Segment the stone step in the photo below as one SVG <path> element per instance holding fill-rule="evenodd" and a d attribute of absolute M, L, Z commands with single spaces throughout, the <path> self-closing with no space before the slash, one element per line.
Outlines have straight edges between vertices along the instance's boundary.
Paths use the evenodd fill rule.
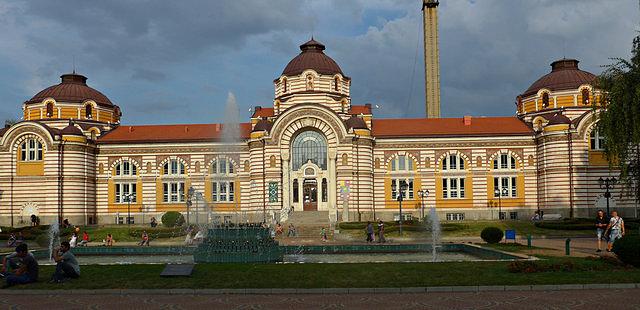
<path fill-rule="evenodd" d="M 289 216 L 288 222 L 297 225 L 303 225 L 307 224 L 314 225 L 328 225 L 329 221 L 329 211 L 294 211 Z"/>

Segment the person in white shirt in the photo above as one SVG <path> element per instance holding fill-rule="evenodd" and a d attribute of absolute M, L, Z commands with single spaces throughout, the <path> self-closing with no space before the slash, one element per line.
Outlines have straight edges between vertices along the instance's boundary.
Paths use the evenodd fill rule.
<path fill-rule="evenodd" d="M 625 233 L 624 221 L 620 216 L 619 218 L 617 211 L 611 211 L 611 217 L 609 223 L 607 227 L 607 231 L 609 232 L 609 236 L 608 247 L 607 251 L 610 252 L 615 241 L 623 237 Z"/>

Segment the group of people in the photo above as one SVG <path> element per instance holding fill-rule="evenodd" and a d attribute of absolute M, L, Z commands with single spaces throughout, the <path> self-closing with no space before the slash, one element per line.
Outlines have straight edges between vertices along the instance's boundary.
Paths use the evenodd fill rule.
<path fill-rule="evenodd" d="M 90 240 L 89 237 L 88 233 L 84 230 L 82 234 L 82 238 L 79 242 L 78 240 L 78 236 L 79 228 L 76 228 L 76 229 L 72 234 L 69 241 L 70 247 L 83 246 L 87 246 Z"/>
<path fill-rule="evenodd" d="M 369 243 L 375 242 L 375 236 L 376 236 L 374 228 L 374 224 L 370 221 L 368 221 L 367 224 L 365 232 L 366 232 L 366 241 Z M 378 243 L 386 243 L 384 222 L 382 220 L 378 219 Z"/>
<path fill-rule="evenodd" d="M 189 228 L 187 231 L 187 234 L 185 238 L 185 245 L 190 245 L 202 243 L 204 239 L 204 234 L 202 229 L 198 230 L 195 234 L 195 236 L 192 236 L 193 229 Z"/>
<path fill-rule="evenodd" d="M 625 230 L 624 221 L 618 214 L 616 210 L 612 211 L 609 218 L 607 218 L 605 212 L 602 210 L 598 210 L 597 212 L 595 224 L 596 228 L 597 242 L 597 248 L 596 252 L 602 252 L 602 245 L 603 241 L 607 243 L 607 247 L 606 251 L 611 252 L 613 245 L 615 241 L 621 238 L 625 235 Z"/>
<path fill-rule="evenodd" d="M 295 226 L 291 223 L 289 223 L 288 228 L 287 237 L 294 237 L 298 234 L 297 233 Z M 279 223 L 277 223 L 275 227 L 274 234 L 275 234 L 274 237 L 282 235 L 284 232 L 284 226 Z"/>
<path fill-rule="evenodd" d="M 8 287 L 19 284 L 26 284 L 38 281 L 39 275 L 39 265 L 33 254 L 29 252 L 27 244 L 24 243 L 19 245 L 15 248 L 15 252 L 4 257 L 2 261 L 2 266 L 0 270 L 0 277 L 5 278 L 5 287 Z M 61 283 L 69 279 L 74 279 L 80 277 L 80 267 L 77 259 L 70 250 L 71 246 L 69 242 L 63 241 L 60 246 L 53 249 L 52 257 L 56 264 L 56 268 L 51 277 L 50 283 Z"/>

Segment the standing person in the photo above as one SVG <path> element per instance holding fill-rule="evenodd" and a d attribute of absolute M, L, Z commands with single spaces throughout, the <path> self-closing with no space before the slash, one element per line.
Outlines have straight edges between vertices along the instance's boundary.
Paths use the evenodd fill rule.
<path fill-rule="evenodd" d="M 323 242 L 327 242 L 328 238 L 327 240 L 327 233 L 325 227 L 322 227 L 321 232 L 321 239 Z"/>
<path fill-rule="evenodd" d="M 73 232 L 69 242 L 71 247 L 76 247 L 77 243 L 77 241 L 78 237 L 76 232 Z"/>
<path fill-rule="evenodd" d="M 9 247 L 16 246 L 16 237 L 14 233 L 11 233 L 7 241 L 7 246 Z"/>
<path fill-rule="evenodd" d="M 373 242 L 374 240 L 374 233 L 373 224 L 369 221 L 368 221 L 366 229 L 367 237 L 366 241 L 369 242 Z"/>
<path fill-rule="evenodd" d="M 80 267 L 77 260 L 74 255 L 70 251 L 70 242 L 63 241 L 60 246 L 53 251 L 53 258 L 56 262 L 56 269 L 51 279 L 50 283 L 60 283 L 64 282 L 67 278 L 78 278 L 80 275 Z"/>
<path fill-rule="evenodd" d="M 14 257 L 17 260 L 16 265 L 16 269 L 10 273 L 6 274 L 6 287 L 18 284 L 24 284 L 36 282 L 38 278 L 39 268 L 37 261 L 32 254 L 28 252 L 27 244 L 21 244 L 16 247 Z M 5 269 L 4 262 L 3 260 L 3 269 Z"/>
<path fill-rule="evenodd" d="M 605 236 L 605 232 L 607 228 L 608 224 L 608 222 L 606 218 L 603 210 L 598 210 L 597 212 L 595 226 L 596 226 L 597 244 L 597 248 L 596 252 L 602 252 L 601 247 L 602 241 L 606 239 Z"/>
<path fill-rule="evenodd" d="M 288 227 L 288 232 L 287 237 L 295 237 L 296 233 L 294 225 L 291 222 Z"/>
<path fill-rule="evenodd" d="M 378 227 L 378 232 L 379 236 L 378 243 L 385 243 L 386 241 L 384 234 L 385 233 L 384 228 L 384 222 L 381 220 L 379 220 Z"/>
<path fill-rule="evenodd" d="M 37 226 L 36 222 L 36 218 L 37 219 L 35 214 L 31 214 L 30 218 L 31 220 L 31 226 Z"/>
<path fill-rule="evenodd" d="M 609 236 L 607 252 L 611 252 L 614 241 L 623 237 L 625 233 L 624 221 L 620 216 L 619 218 L 617 211 L 611 211 L 611 217 L 609 223 L 607 227 L 607 231 L 609 232 Z"/>
<path fill-rule="evenodd" d="M 157 226 L 157 221 L 155 217 L 152 217 L 150 221 L 150 225 L 153 229 L 154 228 Z"/>

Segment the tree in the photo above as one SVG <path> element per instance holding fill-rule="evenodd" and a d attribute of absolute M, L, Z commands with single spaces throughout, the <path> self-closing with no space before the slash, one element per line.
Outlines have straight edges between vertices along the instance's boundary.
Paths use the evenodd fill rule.
<path fill-rule="evenodd" d="M 620 169 L 620 180 L 626 192 L 635 197 L 636 201 L 640 200 L 640 36 L 636 36 L 633 41 L 632 56 L 630 60 L 614 58 L 615 63 L 611 65 L 598 77 L 597 84 L 603 93 L 601 101 L 606 108 L 594 110 L 598 118 L 598 130 L 607 139 L 603 149 L 611 168 Z"/>

